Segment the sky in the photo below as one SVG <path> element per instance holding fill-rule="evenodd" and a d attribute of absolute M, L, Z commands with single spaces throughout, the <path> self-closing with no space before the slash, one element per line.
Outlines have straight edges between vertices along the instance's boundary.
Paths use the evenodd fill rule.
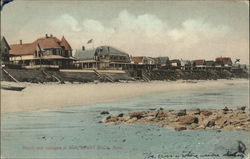
<path fill-rule="evenodd" d="M 47 34 L 52 34 L 60 39 L 63 35 L 66 38 L 74 50 L 81 49 L 83 45 L 88 49 L 102 45 L 110 45 L 126 52 L 133 56 L 149 56 L 153 57 L 162 56 L 168 56 L 172 59 L 190 59 L 188 60 L 201 59 L 213 60 L 217 57 L 224 56 L 232 57 L 232 59 L 240 58 L 242 63 L 249 64 L 249 1 L 238 0 L 224 1 L 197 1 L 193 0 L 171 1 L 145 1 L 141 0 L 135 1 L 128 1 L 122 0 L 118 1 L 112 0 L 107 1 L 65 0 L 16 0 L 6 5 L 1 12 L 1 35 L 5 37 L 10 44 L 19 43 L 20 39 L 25 43 L 32 42 L 38 38 L 43 37 Z M 93 44 L 86 44 L 89 39 L 93 39 Z"/>

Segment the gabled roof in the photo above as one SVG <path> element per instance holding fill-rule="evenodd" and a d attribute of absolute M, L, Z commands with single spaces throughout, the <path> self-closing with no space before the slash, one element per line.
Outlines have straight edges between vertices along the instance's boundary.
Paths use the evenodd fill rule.
<path fill-rule="evenodd" d="M 36 48 L 36 45 L 33 43 L 27 43 L 25 44 L 14 44 L 10 45 L 11 49 L 9 53 L 15 55 L 31 55 L 35 52 Z"/>
<path fill-rule="evenodd" d="M 17 55 L 30 55 L 34 54 L 35 51 L 37 46 L 39 45 L 39 48 L 46 49 L 51 49 L 62 48 L 62 47 L 66 50 L 72 50 L 71 47 L 65 38 L 63 36 L 62 40 L 59 40 L 58 38 L 51 36 L 50 37 L 46 37 L 40 38 L 31 43 L 19 44 L 14 44 L 10 45 L 11 51 L 10 49 L 10 54 Z"/>
<path fill-rule="evenodd" d="M 65 50 L 72 50 L 72 49 L 70 45 L 67 40 L 66 40 L 64 36 L 63 36 L 61 40 L 61 46 L 63 46 Z"/>
<path fill-rule="evenodd" d="M 3 35 L 1 42 L 1 45 L 3 45 L 3 42 L 9 51 L 11 49 L 7 41 Z"/>
<path fill-rule="evenodd" d="M 61 48 L 60 44 L 60 40 L 55 37 L 49 37 L 45 38 L 40 38 L 33 42 L 35 44 L 39 44 L 41 48 L 45 49 L 56 48 Z"/>

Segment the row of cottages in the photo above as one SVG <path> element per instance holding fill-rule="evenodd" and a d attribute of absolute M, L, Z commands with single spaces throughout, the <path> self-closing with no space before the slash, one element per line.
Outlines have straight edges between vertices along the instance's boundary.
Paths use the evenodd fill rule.
<path fill-rule="evenodd" d="M 230 57 L 219 57 L 214 60 L 216 61 L 210 60 L 200 59 L 191 61 L 187 60 L 182 60 L 176 59 L 170 60 L 170 68 L 174 69 L 191 70 L 196 70 L 213 69 L 231 69 L 233 63 Z"/>
<path fill-rule="evenodd" d="M 81 50 L 76 50 L 75 57 L 77 61 L 74 62 L 76 68 L 81 69 L 117 69 L 121 70 L 124 69 L 128 69 L 131 67 L 131 63 L 129 54 L 110 46 L 100 46 L 96 48 L 87 50 L 86 51 L 84 45 Z"/>
<path fill-rule="evenodd" d="M 31 43 L 22 43 L 21 39 L 19 44 L 15 44 L 7 45 L 8 44 L 6 40 L 1 40 L 6 42 L 5 46 L 1 46 L 1 49 L 9 49 L 8 54 L 8 63 L 20 65 L 24 68 L 53 68 L 57 69 L 62 68 L 68 68 L 72 67 L 74 59 L 72 56 L 72 49 L 70 45 L 67 40 L 63 36 L 60 40 L 52 35 L 48 36 L 46 33 L 45 37 L 40 38 L 36 40 Z"/>

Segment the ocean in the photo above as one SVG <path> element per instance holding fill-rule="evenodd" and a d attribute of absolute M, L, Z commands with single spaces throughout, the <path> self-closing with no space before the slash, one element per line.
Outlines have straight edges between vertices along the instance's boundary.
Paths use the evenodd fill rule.
<path fill-rule="evenodd" d="M 249 86 L 241 84 L 237 85 L 233 83 L 224 88 L 196 90 L 179 90 L 156 93 L 124 99 L 118 101 L 96 104 L 63 108 L 58 109 L 30 112 L 7 113 L 1 116 L 1 156 L 5 158 L 40 159 L 146 159 L 153 158 L 157 159 L 174 158 L 205 158 L 209 159 L 220 158 L 247 158 L 243 155 L 229 156 L 227 152 L 235 151 L 238 141 L 242 141 L 247 147 L 247 155 L 250 151 L 249 132 L 247 131 L 187 130 L 178 132 L 169 127 L 163 127 L 156 125 L 144 124 L 122 125 L 117 125 L 101 123 L 108 115 L 101 115 L 100 112 L 107 111 L 114 115 L 121 113 L 127 113 L 137 111 L 146 111 L 150 109 L 191 109 L 195 108 L 206 109 L 214 108 L 221 109 L 226 106 L 229 108 L 236 108 L 240 106 L 247 106 L 249 109 L 248 94 Z"/>

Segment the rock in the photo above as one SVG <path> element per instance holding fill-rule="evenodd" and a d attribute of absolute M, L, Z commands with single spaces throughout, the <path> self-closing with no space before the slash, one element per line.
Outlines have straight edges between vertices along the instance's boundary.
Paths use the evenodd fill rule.
<path fill-rule="evenodd" d="M 185 116 L 186 114 L 186 109 L 182 110 L 179 111 L 179 113 L 178 111 L 176 115 L 179 116 Z"/>
<path fill-rule="evenodd" d="M 201 112 L 199 108 L 195 110 L 194 115 L 200 115 Z"/>
<path fill-rule="evenodd" d="M 143 113 L 139 112 L 134 112 L 129 114 L 130 118 L 134 118 L 141 119 L 143 117 Z"/>
<path fill-rule="evenodd" d="M 110 114 L 108 111 L 103 111 L 100 113 L 101 115 Z"/>
<path fill-rule="evenodd" d="M 206 124 L 206 127 L 211 127 L 215 126 L 215 121 L 212 120 L 210 121 Z"/>
<path fill-rule="evenodd" d="M 243 106 L 236 109 L 240 110 L 245 111 L 246 107 L 247 106 Z"/>
<path fill-rule="evenodd" d="M 187 130 L 187 128 L 185 127 L 176 127 L 175 129 L 176 131 L 180 131 Z"/>
<path fill-rule="evenodd" d="M 216 125 L 224 125 L 227 121 L 227 120 L 220 118 L 218 119 L 216 119 L 215 122 Z"/>
<path fill-rule="evenodd" d="M 125 114 L 121 113 L 117 116 L 119 117 L 123 117 L 124 115 Z"/>
<path fill-rule="evenodd" d="M 155 117 L 158 118 L 163 118 L 168 117 L 168 114 L 161 111 L 160 111 L 156 113 Z"/>
<path fill-rule="evenodd" d="M 208 111 L 202 111 L 201 114 L 205 116 L 209 116 L 213 114 L 212 112 Z"/>
<path fill-rule="evenodd" d="M 180 118 L 179 116 L 178 122 L 180 122 L 182 124 L 187 124 L 198 123 L 199 121 L 197 117 L 189 116 L 181 116 Z"/>
<path fill-rule="evenodd" d="M 230 110 L 226 107 L 221 110 L 225 111 L 229 111 Z"/>
<path fill-rule="evenodd" d="M 119 117 L 115 116 L 109 117 L 111 116 L 107 117 L 106 122 L 115 122 L 119 120 Z"/>

